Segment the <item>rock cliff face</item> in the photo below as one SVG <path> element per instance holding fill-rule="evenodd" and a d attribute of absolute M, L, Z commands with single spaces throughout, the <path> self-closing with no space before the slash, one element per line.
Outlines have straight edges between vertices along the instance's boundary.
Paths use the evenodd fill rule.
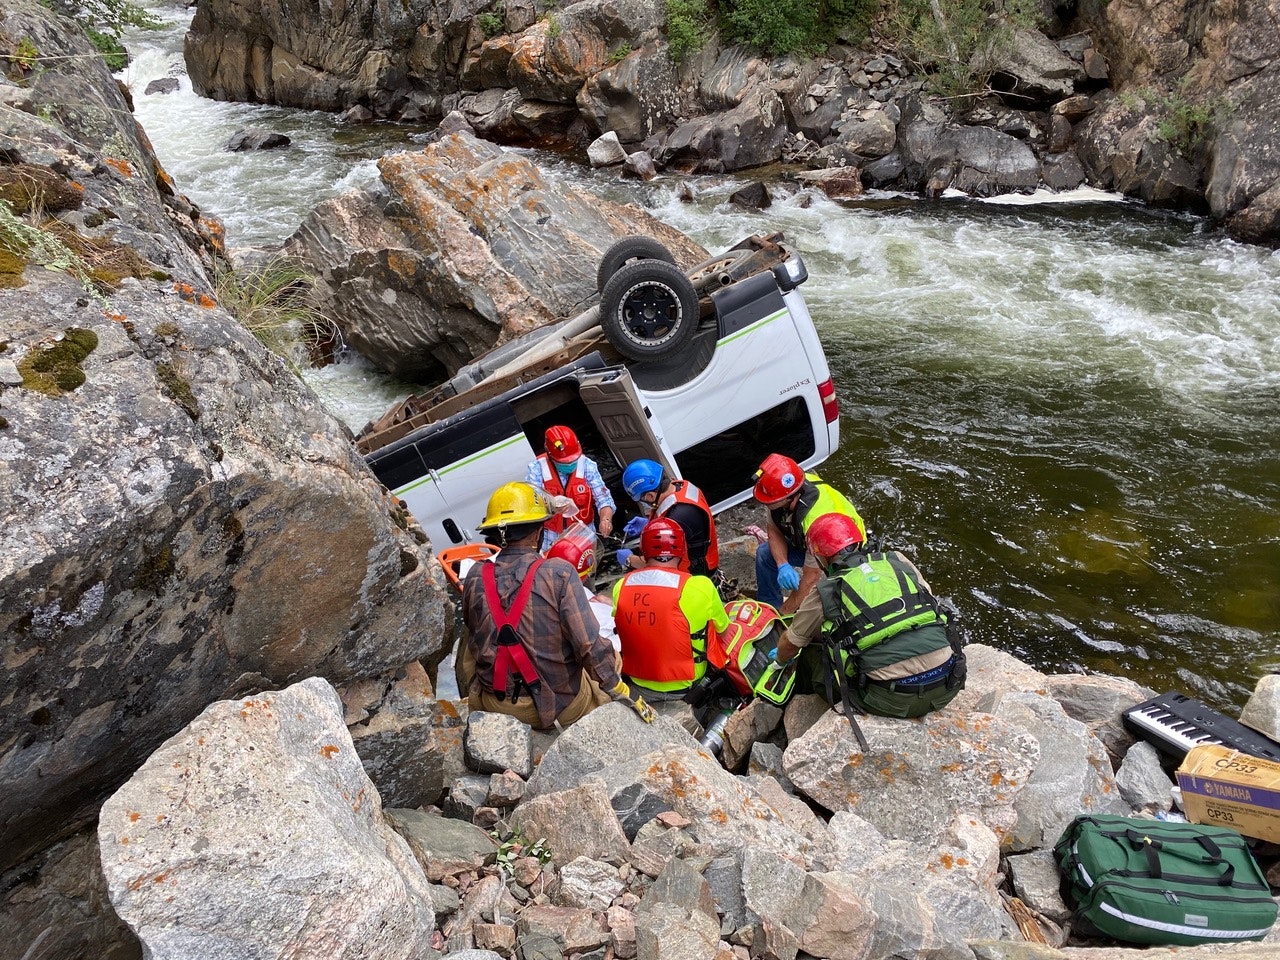
<path fill-rule="evenodd" d="M 480 135 L 499 142 L 581 147 L 602 133 L 615 133 L 627 151 L 644 152 L 660 168 L 706 172 L 747 169 L 781 161 L 858 170 L 866 184 L 935 193 L 951 186 L 980 195 L 1035 188 L 1068 189 L 1087 182 L 1161 205 L 1206 212 L 1243 240 L 1268 241 L 1277 238 L 1280 185 L 1276 93 L 1280 79 L 1280 0 L 1209 4 L 1126 0 L 1058 6 L 1046 34 L 1020 29 L 1013 48 L 991 80 L 995 93 L 976 102 L 933 102 L 943 118 L 929 129 L 902 126 L 919 108 L 924 79 L 885 51 L 839 49 L 813 60 L 761 58 L 710 35 L 703 49 L 674 66 L 667 53 L 664 8 L 650 0 L 583 0 L 569 5 L 411 2 L 391 8 L 359 0 L 342 15 L 296 0 L 272 0 L 251 12 L 235 0 L 203 0 L 186 41 L 187 68 L 197 90 L 205 95 L 412 119 L 439 117 L 458 108 Z"/>
<path fill-rule="evenodd" d="M 216 228 L 172 188 L 135 122 L 122 92 L 78 28 L 33 2 L 6 0 L 0 8 L 4 51 L 24 41 L 38 56 L 4 63 L 10 80 L 0 81 L 0 188 L 15 214 L 0 224 L 0 317 L 0 639 L 0 690 L 0 874 L 95 820 L 99 806 L 158 745 L 214 701 L 319 674 L 339 683 L 379 675 L 439 650 L 446 611 L 438 567 L 352 449 L 349 432 L 324 411 L 314 396 L 214 299 L 206 267 L 218 259 Z M 32 236 L 63 253 L 73 273 L 47 270 Z"/>

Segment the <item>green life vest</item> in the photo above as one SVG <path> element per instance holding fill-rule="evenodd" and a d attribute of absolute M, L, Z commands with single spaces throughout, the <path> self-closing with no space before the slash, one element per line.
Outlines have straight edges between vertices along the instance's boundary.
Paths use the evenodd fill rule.
<path fill-rule="evenodd" d="M 894 554 L 873 553 L 854 556 L 862 562 L 823 579 L 817 586 L 824 610 L 824 632 L 843 647 L 861 652 L 914 628 L 931 624 L 947 625 L 947 617 L 939 611 L 935 598 L 917 582 L 915 572 Z"/>

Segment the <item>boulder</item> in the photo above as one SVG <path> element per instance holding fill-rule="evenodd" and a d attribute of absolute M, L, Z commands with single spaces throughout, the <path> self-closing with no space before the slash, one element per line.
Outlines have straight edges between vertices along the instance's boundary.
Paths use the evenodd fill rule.
<path fill-rule="evenodd" d="M 323 941 L 326 957 L 415 959 L 429 946 L 435 926 L 427 880 L 405 842 L 386 822 L 378 794 L 364 772 L 345 727 L 339 698 L 329 683 L 315 677 L 279 691 L 212 704 L 184 730 L 161 746 L 125 785 L 103 804 L 98 830 L 103 867 L 115 911 L 136 931 L 149 958 L 176 960 L 194 955 L 279 956 L 301 954 Z"/>
<path fill-rule="evenodd" d="M 1039 31 L 1018 26 L 1014 31 L 1012 48 L 1007 56 L 1002 59 L 992 77 L 992 84 L 1012 106 L 1023 109 L 1048 106 L 1074 93 L 1076 83 L 1086 80 L 1083 66 L 1062 52 L 1055 43 Z"/>
<path fill-rule="evenodd" d="M 830 711 L 801 737 L 791 742 L 784 753 L 784 771 L 799 791 L 828 810 L 854 812 L 891 837 L 905 837 L 924 845 L 940 838 L 948 828 L 954 810 L 968 811 L 1000 836 L 1002 844 L 1012 843 L 1018 816 L 1015 803 L 1040 761 L 1040 747 L 1034 736 L 1013 723 L 988 714 L 964 714 L 950 708 L 911 722 L 864 715 L 858 720 L 872 751 L 863 755 L 845 718 Z"/>
<path fill-rule="evenodd" d="M 379 160 L 380 189 L 349 193 L 319 205 L 285 246 L 318 276 L 317 292 L 323 310 L 339 325 L 348 344 L 378 365 L 400 377 L 419 382 L 438 381 L 492 345 L 559 317 L 579 314 L 595 296 L 598 260 L 613 242 L 629 234 L 645 234 L 666 244 L 680 264 L 690 266 L 706 258 L 706 251 L 641 210 L 606 202 L 571 188 L 553 185 L 529 159 L 504 151 L 465 132 L 448 134 L 420 151 L 389 155 Z"/>
<path fill-rule="evenodd" d="M 422 667 L 415 660 L 404 667 L 378 704 L 361 716 L 351 718 L 349 709 L 347 723 L 361 761 L 386 805 L 412 808 L 439 803 L 447 786 L 464 771 L 463 744 L 466 704 L 453 701 L 436 699 Z"/>
<path fill-rule="evenodd" d="M 287 135 L 278 132 L 255 128 L 247 128 L 236 131 L 230 138 L 225 148 L 228 152 L 240 152 L 254 150 L 276 149 L 290 145 L 292 141 Z"/>
<path fill-rule="evenodd" d="M 43 7 L 19 1 L 6 7 L 6 29 L 30 37 L 50 59 L 32 94 L 33 113 L 0 110 L 0 138 L 9 161 L 45 166 L 79 185 L 86 209 L 108 212 L 96 221 L 69 210 L 65 224 L 103 249 L 105 291 L 91 293 L 68 274 L 28 267 L 20 289 L 0 289 L 8 358 L 24 382 L 3 395 L 7 428 L 0 435 L 0 630 L 8 649 L 0 677 L 11 700 L 0 721 L 0 869 L 7 869 L 96 820 L 100 804 L 162 743 L 216 700 L 284 686 L 302 676 L 326 676 L 336 683 L 377 676 L 432 653 L 444 628 L 443 578 L 429 552 L 396 518 L 390 498 L 353 450 L 349 433 L 262 344 L 213 299 L 205 266 L 219 255 L 215 227 L 176 192 L 142 137 L 118 86 L 89 42 Z M 70 102 L 81 105 L 53 124 L 38 116 Z"/>

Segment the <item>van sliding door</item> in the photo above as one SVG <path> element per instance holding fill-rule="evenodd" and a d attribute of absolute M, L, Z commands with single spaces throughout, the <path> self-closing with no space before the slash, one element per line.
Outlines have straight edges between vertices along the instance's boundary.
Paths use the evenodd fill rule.
<path fill-rule="evenodd" d="M 657 420 L 647 416 L 628 372 L 624 368 L 579 374 L 579 393 L 600 433 L 622 465 L 638 459 L 651 459 L 660 463 L 673 475 L 679 475 L 674 468 L 674 457 L 662 438 L 662 429 Z"/>

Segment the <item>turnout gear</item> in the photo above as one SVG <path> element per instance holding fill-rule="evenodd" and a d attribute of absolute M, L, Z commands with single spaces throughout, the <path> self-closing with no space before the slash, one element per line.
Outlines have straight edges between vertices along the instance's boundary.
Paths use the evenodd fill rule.
<path fill-rule="evenodd" d="M 477 528 L 482 531 L 545 521 L 553 515 L 544 494 L 526 482 L 512 482 L 500 486 L 491 496 L 488 502 L 485 516 Z"/>
<path fill-rule="evenodd" d="M 553 426 L 547 429 L 544 439 L 544 447 L 546 454 L 554 461 L 561 464 L 570 464 L 582 457 L 583 452 L 580 442 L 572 429 L 564 426 Z"/>
<path fill-rule="evenodd" d="M 647 524 L 642 533 L 640 543 L 640 553 L 647 560 L 675 558 L 688 561 L 688 552 L 683 530 L 679 525 L 670 519 L 659 517 Z"/>

